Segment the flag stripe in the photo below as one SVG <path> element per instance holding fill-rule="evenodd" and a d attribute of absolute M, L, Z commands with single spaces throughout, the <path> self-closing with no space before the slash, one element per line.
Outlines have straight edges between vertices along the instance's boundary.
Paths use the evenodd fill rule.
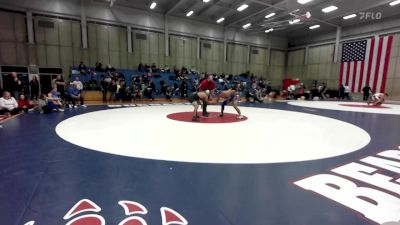
<path fill-rule="evenodd" d="M 349 79 L 351 72 L 351 68 L 352 62 L 348 62 L 350 63 L 347 63 L 347 71 L 346 76 L 345 85 L 348 85 Z"/>
<path fill-rule="evenodd" d="M 387 49 L 386 54 L 385 65 L 385 69 L 383 75 L 382 85 L 381 88 L 381 92 L 386 92 L 386 83 L 387 81 L 388 71 L 390 60 L 391 51 L 392 47 L 393 40 L 393 36 L 389 36 Z"/>
<path fill-rule="evenodd" d="M 366 78 L 366 84 L 369 84 L 371 74 L 372 70 L 372 65 L 374 53 L 375 47 L 375 39 L 372 39 L 371 42 L 371 46 L 370 50 L 368 70 Z"/>
<path fill-rule="evenodd" d="M 355 92 L 359 92 L 360 72 L 361 74 L 362 63 L 363 62 L 359 61 L 357 63 L 357 69 L 355 73 L 355 77 L 353 79 L 353 84 L 352 91 Z"/>
<path fill-rule="evenodd" d="M 376 88 L 376 92 L 379 93 L 381 92 L 381 88 L 383 76 L 384 71 L 386 68 L 385 61 L 386 63 L 386 57 L 388 42 L 388 36 L 387 36 L 383 38 L 382 53 L 380 60 L 380 64 L 379 71 L 377 78 Z"/>
<path fill-rule="evenodd" d="M 363 77 L 362 81 L 361 88 L 363 88 L 367 82 L 368 69 L 370 65 L 369 60 L 372 54 L 371 49 L 372 49 L 375 47 L 372 45 L 373 39 L 368 39 L 366 54 L 365 60 L 363 61 L 364 65 L 362 76 Z M 366 62 L 368 63 L 365 63 Z"/>
<path fill-rule="evenodd" d="M 364 69 L 366 64 L 365 65 L 365 61 L 362 61 L 361 64 L 360 79 L 359 79 L 357 92 L 361 92 L 362 88 L 364 87 L 363 82 L 365 77 L 364 73 Z"/>
<path fill-rule="evenodd" d="M 344 68 L 344 64 L 346 63 L 341 63 L 340 71 L 339 80 L 339 85 L 343 84 L 343 80 Z"/>
<path fill-rule="evenodd" d="M 342 83 L 340 83 L 344 85 L 346 81 L 347 72 L 348 68 L 348 63 L 346 63 L 348 62 L 344 63 L 344 68 L 342 78 Z"/>
<path fill-rule="evenodd" d="M 376 56 L 375 62 L 376 66 L 375 71 L 374 78 L 370 80 L 373 82 L 371 86 L 373 91 L 376 92 L 377 90 L 377 82 L 379 74 L 379 71 L 381 63 L 380 62 L 382 54 L 383 40 L 382 36 L 379 40 L 379 44 L 377 58 Z"/>

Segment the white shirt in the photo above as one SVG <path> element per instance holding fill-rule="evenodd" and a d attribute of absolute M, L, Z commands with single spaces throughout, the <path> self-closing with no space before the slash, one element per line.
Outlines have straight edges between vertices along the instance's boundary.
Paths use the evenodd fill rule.
<path fill-rule="evenodd" d="M 83 85 L 81 81 L 73 81 L 73 84 L 75 84 L 77 89 L 80 90 L 84 89 L 83 88 Z"/>
<path fill-rule="evenodd" d="M 0 99 L 0 109 L 5 108 L 9 110 L 14 110 L 12 109 L 18 108 L 18 104 L 14 97 L 9 98 L 11 99 L 6 99 L 3 97 L 1 98 Z"/>
<path fill-rule="evenodd" d="M 380 100 L 384 99 L 384 94 L 382 93 L 377 93 L 373 95 L 373 97 Z"/>

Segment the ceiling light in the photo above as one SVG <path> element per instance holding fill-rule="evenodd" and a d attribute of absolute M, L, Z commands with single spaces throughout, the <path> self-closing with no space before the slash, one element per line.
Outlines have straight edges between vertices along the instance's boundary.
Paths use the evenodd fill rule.
<path fill-rule="evenodd" d="M 397 1 L 394 1 L 389 4 L 390 6 L 394 6 L 398 4 L 400 4 L 400 0 L 395 0 Z"/>
<path fill-rule="evenodd" d="M 224 18 L 221 18 L 219 19 L 215 22 L 220 23 L 225 20 L 224 19 Z"/>
<path fill-rule="evenodd" d="M 305 4 L 312 1 L 313 0 L 297 0 L 297 2 L 301 4 Z"/>
<path fill-rule="evenodd" d="M 244 25 L 243 28 L 245 29 L 251 26 L 251 23 L 248 23 Z"/>
<path fill-rule="evenodd" d="M 237 11 L 241 11 L 245 10 L 248 6 L 247 4 L 245 4 L 241 5 L 241 6 L 237 8 Z"/>
<path fill-rule="evenodd" d="M 193 14 L 193 10 L 192 10 L 186 14 L 187 17 L 191 16 Z"/>
<path fill-rule="evenodd" d="M 338 9 L 338 7 L 332 5 L 332 6 L 327 7 L 321 10 L 325 13 L 328 13 L 334 11 Z"/>
<path fill-rule="evenodd" d="M 314 26 L 310 26 L 309 29 L 311 30 L 316 29 L 320 27 L 320 25 L 312 25 Z"/>
<path fill-rule="evenodd" d="M 150 9 L 154 9 L 156 7 L 157 3 L 156 2 L 152 2 L 151 6 L 150 4 Z"/>
<path fill-rule="evenodd" d="M 289 20 L 289 24 L 295 24 L 301 21 L 299 20 L 301 19 L 295 19 L 290 21 Z"/>
<path fill-rule="evenodd" d="M 357 15 L 356 14 L 353 14 L 345 16 L 342 18 L 346 20 L 357 17 Z"/>
<path fill-rule="evenodd" d="M 269 18 L 275 16 L 277 14 L 275 13 L 271 13 L 267 15 L 266 14 L 265 18 Z"/>
<path fill-rule="evenodd" d="M 207 3 L 211 0 L 203 0 L 204 3 Z"/>
<path fill-rule="evenodd" d="M 265 30 L 265 33 L 268 33 L 273 31 L 275 29 L 271 28 L 267 30 Z"/>

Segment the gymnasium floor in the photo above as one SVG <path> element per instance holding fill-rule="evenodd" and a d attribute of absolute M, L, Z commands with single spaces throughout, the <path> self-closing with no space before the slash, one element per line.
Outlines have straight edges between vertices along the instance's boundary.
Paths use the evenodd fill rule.
<path fill-rule="evenodd" d="M 202 118 L 200 123 L 192 123 L 190 119 L 191 106 L 183 104 L 171 104 L 90 106 L 86 108 L 68 109 L 63 112 L 44 115 L 37 113 L 27 113 L 5 122 L 0 130 L 0 225 L 55 225 L 59 224 L 82 225 L 118 224 L 123 225 L 157 224 L 230 225 L 351 225 L 378 224 L 398 220 L 400 213 L 400 192 L 394 192 L 399 183 L 385 186 L 378 184 L 380 179 L 364 178 L 377 172 L 392 179 L 399 179 L 400 157 L 400 105 L 385 105 L 379 108 L 367 108 L 364 103 L 322 102 L 275 102 L 260 104 L 241 104 L 240 108 L 246 117 L 242 120 L 236 120 L 232 106 L 227 108 L 225 118 L 221 119 L 214 113 L 208 118 Z M 374 171 L 351 175 L 350 169 L 337 169 L 352 163 L 371 167 Z M 219 112 L 219 106 L 209 106 L 210 112 Z M 387 160 L 385 165 L 377 163 L 377 158 Z"/>

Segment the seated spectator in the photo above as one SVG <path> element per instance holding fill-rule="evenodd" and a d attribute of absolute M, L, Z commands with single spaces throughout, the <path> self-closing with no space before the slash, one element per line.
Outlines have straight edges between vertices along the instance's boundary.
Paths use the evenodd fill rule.
<path fill-rule="evenodd" d="M 33 110 L 33 106 L 31 105 L 30 100 L 25 98 L 25 96 L 21 94 L 19 100 L 17 101 L 18 105 L 18 107 L 19 109 L 24 111 L 25 112 L 31 111 Z"/>
<path fill-rule="evenodd" d="M 102 63 L 98 62 L 96 62 L 95 69 L 95 71 L 99 72 L 103 72 L 104 71 L 102 67 Z"/>
<path fill-rule="evenodd" d="M 40 113 L 49 113 L 53 111 L 48 107 L 46 95 L 42 94 L 39 96 L 38 107 L 39 111 L 40 109 Z"/>
<path fill-rule="evenodd" d="M 170 68 L 166 65 L 165 65 L 163 70 L 162 71 L 162 72 L 167 73 L 171 72 L 170 71 Z"/>
<path fill-rule="evenodd" d="M 190 73 L 195 74 L 197 73 L 197 71 L 195 67 L 193 65 L 190 70 Z"/>
<path fill-rule="evenodd" d="M 152 73 L 153 72 L 159 72 L 159 68 L 157 67 L 155 63 L 154 62 L 151 66 Z"/>
<path fill-rule="evenodd" d="M 76 87 L 79 91 L 83 90 L 83 83 L 81 82 L 79 77 L 78 76 L 74 78 L 76 79 L 71 83 L 75 85 L 76 85 Z"/>
<path fill-rule="evenodd" d="M 49 111 L 58 112 L 62 112 L 65 110 L 61 108 L 63 107 L 63 106 L 59 98 L 54 98 L 50 92 L 45 99 L 46 104 Z"/>
<path fill-rule="evenodd" d="M 105 71 L 108 72 L 108 71 L 113 72 L 114 72 L 117 70 L 109 64 L 106 66 L 106 67 Z"/>
<path fill-rule="evenodd" d="M 79 100 L 80 102 L 80 106 L 83 107 L 87 107 L 84 104 L 84 100 L 82 96 L 81 97 L 81 92 L 78 88 L 76 84 L 73 84 L 69 87 L 68 92 L 67 99 L 72 102 L 72 107 L 74 108 L 78 107 L 76 105 L 76 101 Z"/>
<path fill-rule="evenodd" d="M 151 72 L 151 67 L 147 64 L 146 63 L 144 67 L 145 71 L 146 72 Z"/>
<path fill-rule="evenodd" d="M 54 97 L 51 91 L 50 94 L 49 92 L 46 99 L 47 101 L 47 105 L 52 109 L 57 109 L 56 111 L 64 111 L 59 109 L 62 109 L 63 105 L 61 102 L 61 100 L 57 95 L 55 96 Z M 54 111 L 56 110 L 52 110 Z"/>
<path fill-rule="evenodd" d="M 87 68 L 85 64 L 81 61 L 78 67 L 81 74 L 86 74 L 87 72 Z"/>
<path fill-rule="evenodd" d="M 138 66 L 138 71 L 143 72 L 145 72 L 145 69 L 143 64 L 141 62 Z"/>
<path fill-rule="evenodd" d="M 11 96 L 10 92 L 6 91 L 5 91 L 2 98 L 0 98 L 0 114 L 9 117 L 9 116 L 18 114 L 20 111 L 18 107 L 18 104 L 14 97 L 11 97 Z"/>

